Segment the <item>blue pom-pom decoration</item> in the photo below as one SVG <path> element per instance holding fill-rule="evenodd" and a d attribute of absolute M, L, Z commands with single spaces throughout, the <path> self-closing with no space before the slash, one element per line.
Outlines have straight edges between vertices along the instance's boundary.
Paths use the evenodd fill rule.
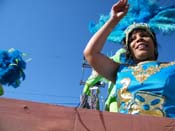
<path fill-rule="evenodd" d="M 11 49 L 7 51 L 1 50 L 0 53 L 0 83 L 3 85 L 12 86 L 16 88 L 17 87 L 20 85 L 21 81 L 25 79 L 25 75 L 24 70 L 26 67 L 26 63 L 23 59 L 23 56 L 24 54 L 18 50 L 12 49 Z"/>

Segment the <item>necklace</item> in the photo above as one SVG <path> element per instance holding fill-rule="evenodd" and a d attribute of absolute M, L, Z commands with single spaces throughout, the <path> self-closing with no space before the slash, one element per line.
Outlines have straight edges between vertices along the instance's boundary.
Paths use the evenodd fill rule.
<path fill-rule="evenodd" d="M 146 80 L 151 76 L 154 74 L 155 74 L 161 70 L 163 68 L 167 68 L 165 67 L 171 66 L 175 64 L 175 62 L 172 62 L 168 63 L 162 63 L 159 65 L 154 65 L 150 66 L 146 69 L 144 69 L 142 64 L 138 64 L 137 66 L 132 66 L 128 68 L 132 69 L 132 74 L 136 79 L 138 82 L 142 83 Z"/>

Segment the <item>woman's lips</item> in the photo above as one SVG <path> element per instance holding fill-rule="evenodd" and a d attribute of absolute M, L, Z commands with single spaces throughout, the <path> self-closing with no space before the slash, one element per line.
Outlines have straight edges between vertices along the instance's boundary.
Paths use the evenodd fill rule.
<path fill-rule="evenodd" d="M 136 49 L 142 50 L 143 49 L 147 49 L 148 47 L 148 45 L 144 43 L 141 43 L 137 45 Z"/>

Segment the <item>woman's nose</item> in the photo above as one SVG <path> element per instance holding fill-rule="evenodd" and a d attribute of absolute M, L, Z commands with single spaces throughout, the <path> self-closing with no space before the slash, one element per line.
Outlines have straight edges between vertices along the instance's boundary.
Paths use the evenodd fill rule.
<path fill-rule="evenodd" d="M 141 35 L 137 35 L 136 38 L 137 43 L 138 42 L 143 40 L 143 37 Z"/>

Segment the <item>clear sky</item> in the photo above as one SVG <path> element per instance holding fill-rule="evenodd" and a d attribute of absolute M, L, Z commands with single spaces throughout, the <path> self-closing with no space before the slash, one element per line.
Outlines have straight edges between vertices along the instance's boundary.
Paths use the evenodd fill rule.
<path fill-rule="evenodd" d="M 32 61 L 28 63 L 25 71 L 26 75 L 26 79 L 21 83 L 20 87 L 16 88 L 4 86 L 5 93 L 2 97 L 38 102 L 70 106 L 77 106 L 79 102 L 79 97 L 84 87 L 79 84 L 81 79 L 86 79 L 91 69 L 85 69 L 84 76 L 82 70 L 83 54 L 83 50 L 86 44 L 92 35 L 88 30 L 88 25 L 91 20 L 97 22 L 100 15 L 103 14 L 108 14 L 112 5 L 117 1 L 115 0 L 76 0 L 72 1 L 68 0 L 0 0 L 0 47 L 2 50 L 6 50 L 10 48 L 18 49 L 28 54 L 27 58 L 32 58 Z M 158 35 L 159 51 L 159 60 L 166 61 L 171 61 L 175 60 L 175 33 L 173 34 L 164 36 L 161 34 Z M 113 53 L 120 47 L 115 44 L 108 42 L 104 49 L 105 54 Z"/>

